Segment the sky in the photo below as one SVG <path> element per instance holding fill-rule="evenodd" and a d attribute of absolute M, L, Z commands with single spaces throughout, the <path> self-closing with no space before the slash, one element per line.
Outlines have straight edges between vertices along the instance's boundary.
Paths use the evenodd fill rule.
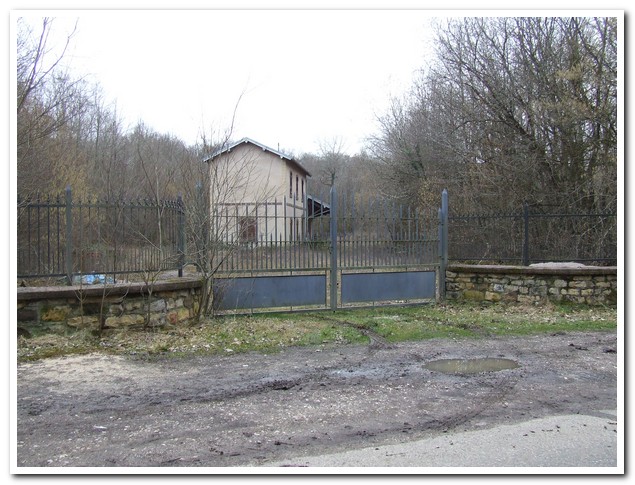
<path fill-rule="evenodd" d="M 111 0 L 109 10 L 74 9 L 72 4 L 52 10 L 13 9 L 12 15 L 38 19 L 43 15 L 56 17 L 54 32 L 62 43 L 77 21 L 77 30 L 64 60 L 71 71 L 99 85 L 108 101 L 116 104 L 117 111 L 130 129 L 140 121 L 157 132 L 174 135 L 188 144 L 195 144 L 204 136 L 209 140 L 217 139 L 231 127 L 233 140 L 246 137 L 296 156 L 306 153 L 320 153 L 321 147 L 337 145 L 346 153 L 355 154 L 363 149 L 368 138 L 379 131 L 378 118 L 388 111 L 391 98 L 405 96 L 418 73 L 434 56 L 432 20 L 444 16 L 522 14 L 528 11 L 494 10 L 461 10 L 454 0 L 447 0 L 442 6 L 455 10 L 427 10 L 430 2 L 369 0 L 347 7 L 351 1 L 331 2 L 259 2 L 236 0 L 232 2 L 194 2 L 193 8 L 184 0 L 178 4 L 182 9 L 174 10 L 174 2 L 155 1 L 132 10 L 138 1 L 122 2 Z M 558 11 L 537 9 L 532 14 L 557 15 Z M 589 8 L 578 2 L 576 8 Z"/>
<path fill-rule="evenodd" d="M 409 89 L 417 72 L 432 55 L 430 19 L 431 12 L 423 10 L 182 10 L 30 11 L 19 14 L 35 20 L 43 15 L 55 16 L 54 32 L 59 35 L 60 45 L 77 21 L 77 30 L 64 60 L 74 74 L 86 77 L 102 88 L 106 99 L 116 103 L 117 111 L 130 127 L 140 121 L 160 133 L 172 134 L 191 145 L 201 140 L 201 134 L 212 140 L 233 125 L 232 138 L 250 137 L 263 144 L 298 156 L 304 153 L 319 153 L 321 147 L 338 144 L 345 153 L 353 154 L 362 150 L 367 138 L 378 130 L 377 118 L 385 112 L 392 96 L 401 96 Z"/>

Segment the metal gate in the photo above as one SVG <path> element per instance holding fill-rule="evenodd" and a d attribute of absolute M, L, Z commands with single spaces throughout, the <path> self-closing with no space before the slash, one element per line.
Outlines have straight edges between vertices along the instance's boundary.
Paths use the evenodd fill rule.
<path fill-rule="evenodd" d="M 353 196 L 340 198 L 332 186 L 326 203 L 307 195 L 302 203 L 302 216 L 298 218 L 295 209 L 290 219 L 286 200 L 258 204 L 243 213 L 236 210 L 236 221 L 249 217 L 257 236 L 247 241 L 236 241 L 229 237 L 225 245 L 233 250 L 225 259 L 214 284 L 215 310 L 222 312 L 234 312 L 274 310 L 336 309 L 360 306 L 428 302 L 444 298 L 447 243 L 448 195 L 444 189 L 441 199 L 441 207 L 433 211 L 401 206 L 378 200 L 360 201 Z M 271 226 L 282 229 L 272 233 Z"/>

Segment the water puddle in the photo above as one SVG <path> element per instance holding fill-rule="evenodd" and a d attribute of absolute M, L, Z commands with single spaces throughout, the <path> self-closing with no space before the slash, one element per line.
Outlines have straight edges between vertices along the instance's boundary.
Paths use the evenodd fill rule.
<path fill-rule="evenodd" d="M 455 374 L 468 374 L 486 372 L 494 372 L 509 369 L 513 369 L 520 366 L 517 362 L 509 359 L 497 358 L 481 358 L 477 359 L 442 359 L 429 362 L 424 367 L 430 370 L 446 373 Z"/>

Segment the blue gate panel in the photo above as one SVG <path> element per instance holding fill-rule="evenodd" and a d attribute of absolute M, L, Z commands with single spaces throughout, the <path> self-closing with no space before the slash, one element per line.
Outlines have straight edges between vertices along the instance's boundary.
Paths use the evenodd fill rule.
<path fill-rule="evenodd" d="M 298 275 L 296 276 L 242 277 L 227 279 L 217 279 L 214 283 L 215 287 L 214 292 L 215 308 L 222 310 L 283 307 L 310 305 L 326 305 L 326 275 Z"/>
<path fill-rule="evenodd" d="M 435 298 L 436 294 L 436 273 L 432 271 L 424 271 L 422 272 L 365 273 L 342 274 L 341 298 L 343 303 L 397 300 L 420 299 Z"/>

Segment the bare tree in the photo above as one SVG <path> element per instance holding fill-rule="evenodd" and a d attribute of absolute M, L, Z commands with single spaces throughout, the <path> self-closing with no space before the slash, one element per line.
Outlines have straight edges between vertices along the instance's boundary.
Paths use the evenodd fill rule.
<path fill-rule="evenodd" d="M 222 269 L 224 278 L 231 277 L 227 272 L 226 263 L 242 246 L 243 233 L 247 228 L 241 227 L 238 218 L 239 211 L 244 220 L 254 220 L 263 215 L 258 213 L 258 206 L 268 204 L 277 182 L 270 180 L 271 173 L 256 163 L 255 153 L 238 154 L 239 150 L 234 150 L 229 156 L 215 158 L 213 154 L 222 153 L 232 142 L 234 112 L 232 123 L 225 131 L 203 137 L 198 148 L 199 158 L 186 160 L 180 167 L 179 178 L 182 182 L 183 196 L 187 216 L 186 221 L 187 244 L 186 261 L 196 266 L 198 275 L 202 283 L 202 293 L 198 309 L 197 318 L 212 314 L 214 310 L 214 298 L 218 296 L 222 279 L 217 278 Z"/>
<path fill-rule="evenodd" d="M 52 61 L 47 61 L 52 49 L 49 43 L 49 38 L 54 20 L 45 16 L 42 20 L 42 26 L 39 33 L 34 33 L 30 26 L 21 18 L 17 19 L 18 30 L 16 67 L 17 65 L 17 113 L 22 112 L 26 107 L 29 100 L 33 98 L 34 93 L 44 89 L 49 80 L 53 77 L 65 54 L 75 30 L 67 36 L 65 45 Z"/>
<path fill-rule="evenodd" d="M 394 192 L 396 187 L 405 187 L 409 197 L 414 197 L 418 190 L 446 185 L 453 195 L 453 206 L 469 210 L 483 207 L 494 210 L 517 207 L 524 202 L 593 208 L 614 208 L 616 203 L 617 39 L 616 18 L 577 18 L 500 17 L 453 19 L 439 24 L 437 30 L 436 58 L 403 101 L 394 101 L 391 110 L 381 118 L 381 131 L 372 146 L 384 170 L 387 190 Z"/>
<path fill-rule="evenodd" d="M 60 135 L 64 135 L 64 130 L 72 131 L 71 121 L 81 116 L 86 111 L 85 84 L 82 79 L 73 79 L 63 70 L 62 61 L 75 31 L 67 35 L 64 46 L 51 45 L 52 19 L 43 17 L 40 30 L 36 32 L 21 17 L 17 22 L 17 55 L 16 59 L 17 93 L 17 154 L 18 190 L 22 197 L 26 198 L 36 192 L 49 192 L 61 189 L 51 184 L 51 176 L 42 178 L 41 173 L 48 173 L 60 179 L 70 175 L 77 177 L 81 175 L 81 171 L 66 170 L 76 159 L 72 158 L 64 160 L 51 154 L 57 149 L 68 157 L 72 152 L 60 149 Z"/>

